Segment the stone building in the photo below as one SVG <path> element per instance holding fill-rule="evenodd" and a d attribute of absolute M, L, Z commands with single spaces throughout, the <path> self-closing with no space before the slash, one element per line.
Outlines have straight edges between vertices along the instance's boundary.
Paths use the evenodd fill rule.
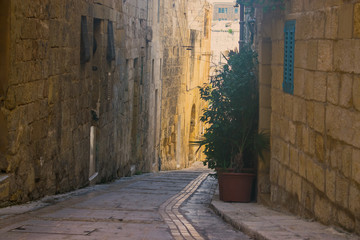
<path fill-rule="evenodd" d="M 302 216 L 316 219 L 326 224 L 338 225 L 349 231 L 360 232 L 360 86 L 360 2 L 352 0 L 342 1 L 318 0 L 314 1 L 300 0 L 285 1 L 285 11 L 280 10 L 267 12 L 258 11 L 257 18 L 258 22 L 257 31 L 260 67 L 260 127 L 271 131 L 271 153 L 267 162 L 259 162 L 259 198 L 261 202 L 284 208 Z"/>
<path fill-rule="evenodd" d="M 227 2 L 213 2 L 213 20 L 211 30 L 211 50 L 212 54 L 211 57 L 210 76 L 216 75 L 217 73 L 227 61 L 225 59 L 230 51 L 238 52 L 240 35 L 240 24 L 239 20 L 240 16 L 239 7 L 236 3 L 236 1 L 232 2 L 231 1 Z M 255 21 L 253 8 L 245 6 L 244 9 L 244 41 L 247 43 L 254 43 L 255 25 Z M 223 8 L 226 8 L 227 15 L 219 12 L 223 12 Z"/>
<path fill-rule="evenodd" d="M 239 11 L 239 6 L 235 7 L 235 1 L 231 1 L 227 2 L 215 2 L 214 5 L 213 10 L 214 8 L 213 15 L 213 21 L 239 21 L 239 16 L 240 12 Z"/>
<path fill-rule="evenodd" d="M 162 112 L 171 107 L 176 107 L 181 100 L 177 98 L 167 105 L 165 99 L 177 95 L 185 94 L 183 88 L 185 69 L 189 60 L 184 57 L 189 53 L 183 48 L 184 43 L 177 40 L 180 32 L 186 41 L 190 35 L 185 15 L 188 11 L 183 0 L 172 1 L 166 0 L 75 0 L 0 0 L 0 206 L 17 203 L 39 198 L 45 195 L 65 192 L 91 184 L 109 181 L 116 178 L 133 174 L 137 172 L 146 172 L 158 170 L 160 150 L 161 133 L 160 123 L 166 122 L 171 115 Z M 191 106 L 184 110 L 190 116 L 184 119 L 190 118 Z M 199 36 L 198 41 L 206 38 Z M 183 142 L 185 148 L 187 143 Z"/>
<path fill-rule="evenodd" d="M 211 5 L 205 0 L 197 1 L 179 1 L 174 4 L 169 3 L 163 7 L 164 11 L 164 29 L 163 50 L 164 52 L 162 77 L 161 132 L 160 153 L 161 169 L 174 169 L 186 167 L 196 159 L 196 146 L 189 145 L 189 142 L 196 140 L 202 133 L 203 129 L 202 124 L 199 120 L 204 106 L 204 102 L 200 100 L 200 93 L 198 87 L 209 81 L 210 52 L 211 20 Z"/>
<path fill-rule="evenodd" d="M 216 76 L 217 72 L 223 65 L 227 63 L 227 62 L 224 56 L 227 56 L 230 51 L 238 51 L 239 43 L 239 31 L 240 27 L 238 22 L 232 21 L 217 21 L 213 22 L 211 30 L 211 53 L 212 51 L 211 59 L 210 72 L 210 76 Z"/>

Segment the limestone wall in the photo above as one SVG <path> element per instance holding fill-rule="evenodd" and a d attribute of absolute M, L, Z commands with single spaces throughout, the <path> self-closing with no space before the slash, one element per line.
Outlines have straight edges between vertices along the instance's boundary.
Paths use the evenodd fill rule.
<path fill-rule="evenodd" d="M 194 139 L 202 132 L 198 119 L 202 107 L 198 91 L 195 87 L 207 80 L 210 44 L 210 27 L 211 11 L 205 0 L 193 1 L 186 6 L 187 1 L 151 0 L 35 0 L 0 0 L 0 175 L 0 206 L 25 202 L 47 195 L 65 192 L 95 183 L 106 182 L 116 178 L 143 172 L 158 171 L 161 166 L 166 170 L 186 166 L 195 159 L 194 149 L 189 146 L 189 141 Z M 190 78 L 189 69 L 192 62 L 196 63 Z M 193 44 L 189 41 L 191 34 L 193 28 Z M 192 44 L 194 52 L 185 49 Z"/>
<path fill-rule="evenodd" d="M 271 200 L 274 205 L 280 206 L 306 217 L 314 217 L 324 223 L 338 225 L 350 231 L 360 232 L 360 100 L 360 57 L 360 1 L 300 0 L 287 1 L 286 9 L 283 13 L 278 12 L 259 14 L 260 23 L 258 27 L 258 35 L 260 55 L 261 107 L 260 112 L 261 116 L 260 123 L 262 128 L 271 128 L 271 157 L 270 164 Z M 296 20 L 294 78 L 294 94 L 285 94 L 282 87 L 284 56 L 284 24 L 285 20 Z"/>
<path fill-rule="evenodd" d="M 154 152 L 149 151 L 149 142 L 153 141 L 155 133 L 149 130 L 150 102 L 156 102 L 151 91 L 150 57 L 152 45 L 150 19 L 153 13 L 152 6 L 145 0 L 120 1 L 110 0 L 51 0 L 16 0 L 12 1 L 0 0 L 0 7 L 0 147 L 0 205 L 24 202 L 46 195 L 64 192 L 98 182 L 103 182 L 139 171 L 153 171 Z"/>
<path fill-rule="evenodd" d="M 174 169 L 189 166 L 189 164 L 199 158 L 196 155 L 196 147 L 189 145 L 189 141 L 195 140 L 202 132 L 202 127 L 199 119 L 204 102 L 200 101 L 199 91 L 197 87 L 208 81 L 210 57 L 210 45 L 211 7 L 205 0 L 189 1 L 180 0 L 173 3 L 164 4 L 164 26 L 163 31 L 164 35 L 163 46 L 164 55 L 163 64 L 162 87 L 161 133 L 160 152 L 162 169 Z"/>

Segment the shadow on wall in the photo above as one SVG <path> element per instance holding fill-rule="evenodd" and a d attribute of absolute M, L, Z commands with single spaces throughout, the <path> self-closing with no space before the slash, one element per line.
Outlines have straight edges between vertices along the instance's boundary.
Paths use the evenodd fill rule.
<path fill-rule="evenodd" d="M 7 88 L 8 83 L 9 55 L 9 50 L 10 38 L 9 40 L 10 20 L 9 18 L 10 14 L 10 1 L 6 0 L 0 0 L 0 23 L 2 23 L 0 26 L 0 173 L 5 172 L 7 168 L 7 164 L 5 154 L 6 156 L 7 142 L 7 128 L 6 119 L 1 109 L 1 108 L 5 102 L 5 95 Z"/>
<path fill-rule="evenodd" d="M 196 118 L 195 120 L 196 112 L 195 104 L 193 104 L 191 112 L 190 126 L 189 139 L 189 143 L 192 141 L 196 140 L 195 137 L 195 132 Z M 190 144 L 189 145 L 188 163 L 188 167 L 189 165 L 190 167 L 191 163 L 195 162 L 196 158 L 195 156 L 196 148 L 194 145 Z"/>

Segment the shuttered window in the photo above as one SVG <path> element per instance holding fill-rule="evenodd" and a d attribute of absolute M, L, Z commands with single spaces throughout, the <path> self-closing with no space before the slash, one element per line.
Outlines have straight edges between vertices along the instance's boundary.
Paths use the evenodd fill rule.
<path fill-rule="evenodd" d="M 285 22 L 284 35 L 284 72 L 283 87 L 283 91 L 290 94 L 293 94 L 294 88 L 294 61 L 295 39 L 295 24 L 296 24 L 295 20 Z"/>
<path fill-rule="evenodd" d="M 113 60 L 115 60 L 115 46 L 114 37 L 113 22 L 111 21 L 108 22 L 108 27 L 107 31 L 108 37 L 107 54 L 106 59 L 110 62 Z"/>
<path fill-rule="evenodd" d="M 87 20 L 86 16 L 81 16 L 81 33 L 80 52 L 80 61 L 83 65 L 84 64 L 90 60 L 90 46 L 88 34 L 88 27 Z"/>

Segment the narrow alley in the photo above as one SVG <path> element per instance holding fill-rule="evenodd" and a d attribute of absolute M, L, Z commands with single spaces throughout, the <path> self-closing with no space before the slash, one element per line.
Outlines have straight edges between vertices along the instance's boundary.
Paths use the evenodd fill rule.
<path fill-rule="evenodd" d="M 56 239 L 185 240 L 356 240 L 360 239 L 360 0 L 0 0 L 0 240 Z"/>
<path fill-rule="evenodd" d="M 191 168 L 183 171 L 164 172 L 140 175 L 116 181 L 110 184 L 94 186 L 56 199 L 46 199 L 42 202 L 31 206 L 11 207 L 0 210 L 0 239 L 6 240 L 25 239 L 114 239 L 129 239 L 133 240 L 140 239 L 152 240 L 173 239 L 215 239 L 243 240 L 250 239 L 240 232 L 235 230 L 210 210 L 208 206 L 216 187 L 216 180 L 210 175 L 208 170 L 203 168 Z"/>

